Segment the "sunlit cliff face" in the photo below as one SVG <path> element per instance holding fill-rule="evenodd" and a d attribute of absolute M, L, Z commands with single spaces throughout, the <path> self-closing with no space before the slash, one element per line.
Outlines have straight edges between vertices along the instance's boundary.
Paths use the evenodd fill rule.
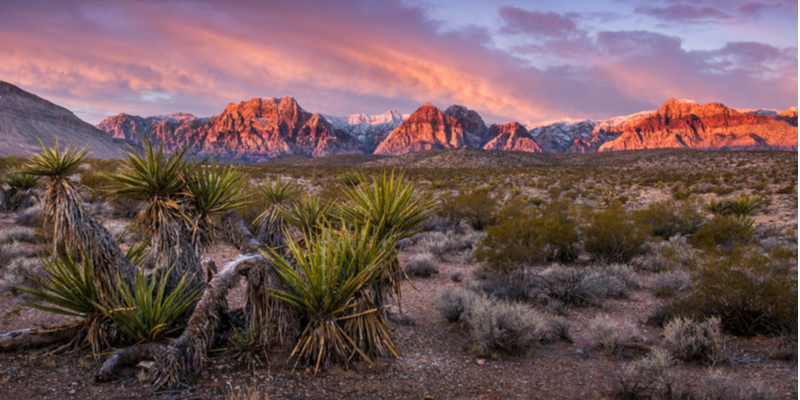
<path fill-rule="evenodd" d="M 600 118 L 658 107 L 666 98 L 691 98 L 701 103 L 719 101 L 734 107 L 765 107 L 783 109 L 797 104 L 797 3 L 666 0 L 662 2 L 573 2 L 559 9 L 537 9 L 535 4 L 511 1 L 487 7 L 486 3 L 396 1 L 202 2 L 106 1 L 26 1 L 3 5 L 0 22 L 0 78 L 62 104 L 93 124 L 117 112 L 150 115 L 184 111 L 203 116 L 219 112 L 227 103 L 255 97 L 293 96 L 309 109 L 329 114 L 376 113 L 394 109 L 409 113 L 424 102 L 465 104 L 481 113 L 488 122 L 535 121 L 561 117 Z"/>

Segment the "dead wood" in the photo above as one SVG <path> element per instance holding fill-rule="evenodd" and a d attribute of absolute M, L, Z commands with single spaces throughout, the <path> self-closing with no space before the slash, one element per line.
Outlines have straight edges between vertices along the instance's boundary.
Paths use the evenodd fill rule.
<path fill-rule="evenodd" d="M 67 341 L 79 336 L 84 327 L 82 321 L 77 323 L 61 326 L 23 329 L 10 332 L 4 334 L 0 334 L 0 350 L 5 351 L 12 351 L 20 349 L 44 346 Z"/>
<path fill-rule="evenodd" d="M 113 353 L 104 363 L 100 370 L 95 373 L 94 377 L 96 382 L 105 382 L 110 380 L 114 377 L 126 366 L 135 365 L 144 360 L 152 360 L 156 358 L 158 354 L 166 351 L 166 346 L 159 343 L 141 343 L 119 350 Z"/>
<path fill-rule="evenodd" d="M 222 214 L 221 219 L 222 230 L 233 244 L 241 251 L 245 253 L 257 253 L 259 249 L 263 249 L 262 244 L 255 238 L 246 225 L 236 210 L 228 210 Z"/>

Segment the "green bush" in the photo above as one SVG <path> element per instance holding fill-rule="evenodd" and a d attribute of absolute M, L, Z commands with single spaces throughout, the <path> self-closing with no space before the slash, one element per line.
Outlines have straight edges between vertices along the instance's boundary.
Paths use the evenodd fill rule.
<path fill-rule="evenodd" d="M 485 263 L 491 271 L 506 272 L 518 269 L 524 265 L 534 262 L 554 261 L 565 262 L 573 261 L 579 253 L 576 217 L 569 201 L 556 201 L 542 207 L 536 207 L 529 204 L 522 204 L 515 198 L 499 211 L 499 225 L 486 228 L 487 234 L 475 252 L 476 260 Z"/>
<path fill-rule="evenodd" d="M 653 235 L 666 239 L 670 238 L 678 234 L 683 235 L 692 234 L 701 226 L 705 219 L 693 204 L 685 202 L 663 201 L 649 204 L 647 207 L 640 209 L 634 212 L 633 217 L 637 224 L 651 226 Z"/>
<path fill-rule="evenodd" d="M 440 204 L 438 214 L 443 217 L 456 221 L 464 220 L 476 229 L 481 230 L 488 226 L 494 225 L 497 221 L 497 211 L 500 207 L 500 203 L 498 197 L 492 193 L 488 187 L 482 187 L 467 191 L 463 189 L 455 196 L 444 199 Z"/>
<path fill-rule="evenodd" d="M 749 218 L 736 218 L 725 216 L 716 216 L 706 223 L 696 232 L 689 239 L 690 244 L 696 247 L 706 249 L 713 249 L 719 246 L 729 247 L 737 243 L 744 243 L 752 240 L 755 234 L 754 221 Z"/>
<path fill-rule="evenodd" d="M 768 255 L 764 255 L 754 248 L 734 248 L 731 253 L 711 255 L 699 265 L 695 280 L 690 291 L 686 296 L 671 303 L 669 307 L 674 314 L 687 316 L 699 319 L 714 317 L 719 317 L 724 328 L 729 332 L 740 335 L 769 334 L 781 334 L 787 332 L 797 332 L 798 299 L 796 270 L 784 267 L 782 261 L 775 261 Z"/>
<path fill-rule="evenodd" d="M 635 257 L 645 253 L 647 249 L 647 240 L 649 236 L 648 227 L 636 223 L 631 217 L 623 205 L 618 202 L 613 202 L 603 210 L 596 211 L 586 210 L 583 214 L 583 228 L 584 246 L 587 251 L 602 261 L 610 263 L 614 262 L 627 263 Z"/>

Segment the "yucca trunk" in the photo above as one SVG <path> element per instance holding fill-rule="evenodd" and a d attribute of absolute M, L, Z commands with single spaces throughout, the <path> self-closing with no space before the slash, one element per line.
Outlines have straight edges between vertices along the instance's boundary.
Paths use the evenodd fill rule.
<path fill-rule="evenodd" d="M 71 255 L 77 258 L 81 257 L 81 253 L 91 261 L 94 267 L 96 285 L 103 293 L 108 294 L 116 293 L 117 283 L 117 276 L 121 276 L 128 285 L 132 284 L 137 268 L 127 259 L 105 227 L 86 211 L 84 204 L 71 182 L 63 177 L 51 177 L 42 200 L 44 217 L 53 221 L 54 227 L 54 236 L 53 249 L 57 248 L 59 243 L 63 243 Z"/>

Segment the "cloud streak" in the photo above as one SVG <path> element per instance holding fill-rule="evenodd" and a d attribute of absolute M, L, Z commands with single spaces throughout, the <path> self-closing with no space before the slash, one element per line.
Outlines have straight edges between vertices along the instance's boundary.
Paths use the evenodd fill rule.
<path fill-rule="evenodd" d="M 458 102 L 480 111 L 489 121 L 533 121 L 569 115 L 598 118 L 650 108 L 670 97 L 689 97 L 701 101 L 720 101 L 743 107 L 785 107 L 797 103 L 797 52 L 760 43 L 732 43 L 711 53 L 684 52 L 679 38 L 648 32 L 612 31 L 588 32 L 580 24 L 582 16 L 499 6 L 497 26 L 468 25 L 442 30 L 442 22 L 430 19 L 425 10 L 399 1 L 309 1 L 278 3 L 238 0 L 221 4 L 212 1 L 184 2 L 126 1 L 112 3 L 85 1 L 13 3 L 0 19 L 0 78 L 74 109 L 91 122 L 122 111 L 146 116 L 185 110 L 200 115 L 218 114 L 228 102 L 260 97 L 292 95 L 308 110 L 341 115 L 358 112 L 382 112 L 392 107 L 407 113 L 426 100 L 443 107 Z M 527 60 L 542 53 L 559 60 L 553 67 L 537 69 Z M 506 50 L 495 44 L 504 37 L 514 37 L 520 44 Z M 52 11 L 42 16 L 42 6 Z"/>

